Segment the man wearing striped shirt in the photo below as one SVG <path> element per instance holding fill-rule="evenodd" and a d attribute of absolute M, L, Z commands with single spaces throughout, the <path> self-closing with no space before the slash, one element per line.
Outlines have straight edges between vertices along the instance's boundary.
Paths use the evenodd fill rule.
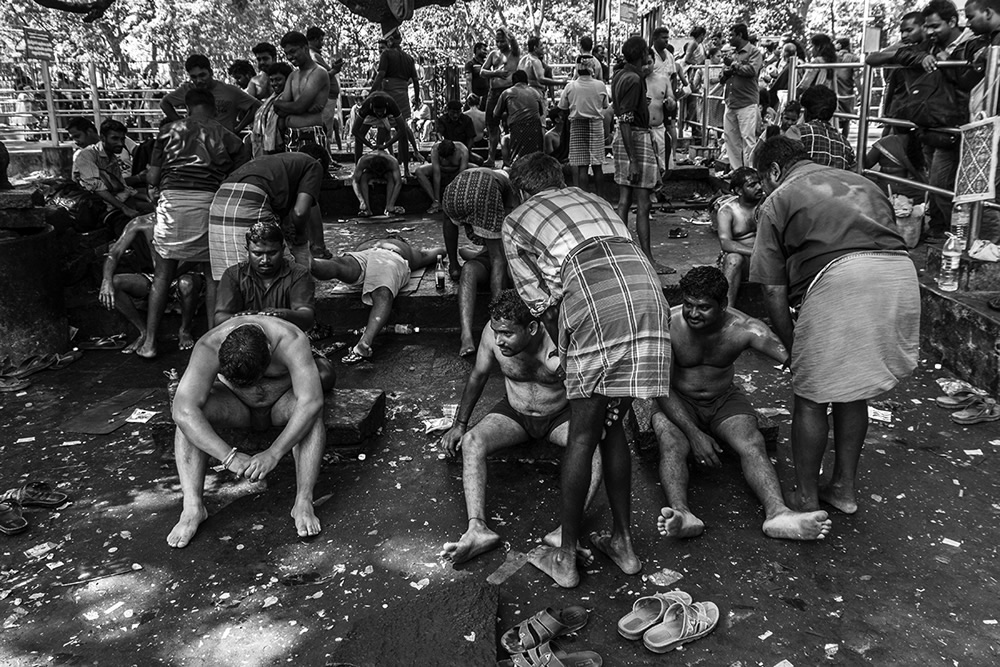
<path fill-rule="evenodd" d="M 516 289 L 534 316 L 540 318 L 557 349 L 570 407 L 568 443 L 562 470 L 562 534 L 559 547 L 544 545 L 532 551 L 529 561 L 567 589 L 579 584 L 576 557 L 591 460 L 599 444 L 604 462 L 605 485 L 613 518 L 613 531 L 591 534 L 591 542 L 627 574 L 636 574 L 642 566 L 632 547 L 630 528 L 630 456 L 620 418 L 627 412 L 633 399 L 667 396 L 671 355 L 669 332 L 669 308 L 652 265 L 630 236 L 628 229 L 605 199 L 564 184 L 559 163 L 551 157 L 537 152 L 519 160 L 511 169 L 511 182 L 526 200 L 506 218 L 501 236 Z"/>

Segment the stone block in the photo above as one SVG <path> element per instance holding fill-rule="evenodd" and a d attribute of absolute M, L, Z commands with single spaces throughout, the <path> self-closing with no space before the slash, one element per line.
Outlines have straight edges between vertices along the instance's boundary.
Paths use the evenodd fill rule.
<path fill-rule="evenodd" d="M 41 195 L 35 188 L 28 188 L 24 189 L 0 190 L 0 210 L 15 209 L 27 209 L 38 205 Z"/>
<path fill-rule="evenodd" d="M 341 447 L 361 444 L 376 433 L 385 423 L 386 413 L 386 393 L 380 389 L 334 389 L 325 396 L 324 421 L 327 431 L 327 447 Z"/>
<path fill-rule="evenodd" d="M 14 207 L 6 208 L 0 206 L 0 229 L 42 229 L 46 227 L 45 213 L 45 209 L 36 207 L 24 208 L 18 208 Z"/>

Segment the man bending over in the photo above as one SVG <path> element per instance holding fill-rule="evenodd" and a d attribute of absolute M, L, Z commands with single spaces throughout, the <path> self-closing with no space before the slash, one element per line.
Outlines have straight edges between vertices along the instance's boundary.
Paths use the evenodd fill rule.
<path fill-rule="evenodd" d="M 490 304 L 491 323 L 484 329 L 474 367 L 467 381 L 454 425 L 440 440 L 449 456 L 454 456 L 460 447 L 463 455 L 463 483 L 468 515 L 468 528 L 459 541 L 445 544 L 441 556 L 458 565 L 500 545 L 500 536 L 489 528 L 485 520 L 486 460 L 489 455 L 532 439 L 545 438 L 562 447 L 566 447 L 569 425 L 569 406 L 555 348 L 538 319 L 533 317 L 514 289 L 505 289 Z M 503 372 L 506 394 L 472 430 L 467 432 L 468 421 L 492 372 L 498 369 Z M 592 500 L 600 482 L 600 453 L 594 455 L 586 504 Z M 543 538 L 546 544 L 556 547 L 561 545 L 561 529 L 557 528 Z M 589 559 L 589 552 L 583 552 L 584 560 Z"/>
<path fill-rule="evenodd" d="M 431 158 L 430 163 L 416 168 L 415 174 L 422 189 L 432 200 L 432 204 L 427 214 L 437 214 L 441 209 L 441 193 L 461 172 L 468 169 L 470 152 L 464 144 L 447 139 L 442 139 L 433 146 L 430 154 Z"/>
<path fill-rule="evenodd" d="M 679 281 L 684 305 L 671 318 L 670 333 L 673 358 L 669 396 L 657 401 L 666 413 L 654 410 L 652 422 L 660 448 L 660 478 L 670 506 L 662 508 L 656 523 L 662 536 L 693 537 L 703 533 L 704 524 L 688 507 L 688 456 L 692 455 L 699 466 L 719 467 L 720 442 L 732 448 L 740 457 L 745 478 L 765 508 L 764 534 L 774 538 L 807 540 L 824 539 L 832 526 L 825 511 L 794 512 L 785 505 L 776 473 L 766 453 L 764 440 L 757 427 L 756 414 L 747 397 L 733 385 L 736 361 L 745 350 L 753 349 L 785 365 L 788 360 L 788 352 L 765 324 L 725 305 L 728 285 L 722 272 L 715 267 L 701 266 L 692 269 Z"/>
<path fill-rule="evenodd" d="M 187 545 L 208 515 L 203 499 L 205 475 L 209 457 L 217 458 L 227 470 L 253 481 L 262 481 L 291 449 L 296 463 L 297 492 L 291 513 L 299 537 L 315 536 L 322 527 L 312 508 L 314 487 L 319 473 L 326 437 L 323 416 L 324 403 L 319 374 L 306 335 L 295 325 L 280 318 L 261 315 L 236 316 L 208 332 L 197 342 L 174 399 L 171 414 L 177 427 L 175 435 L 175 456 L 183 497 L 182 516 L 166 539 L 170 547 L 181 548 Z M 226 428 L 265 429 L 275 424 L 285 427 L 269 448 L 252 456 L 237 450 L 219 437 L 215 429 Z"/>

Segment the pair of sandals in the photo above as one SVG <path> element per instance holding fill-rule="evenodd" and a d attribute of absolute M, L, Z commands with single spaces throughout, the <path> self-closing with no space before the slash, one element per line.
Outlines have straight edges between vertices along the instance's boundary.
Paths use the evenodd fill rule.
<path fill-rule="evenodd" d="M 122 333 L 110 336 L 98 336 L 85 339 L 76 344 L 81 350 L 120 350 L 126 346 L 126 335 Z"/>
<path fill-rule="evenodd" d="M 398 206 L 389 207 L 385 210 L 383 215 L 387 217 L 390 216 L 398 216 L 405 215 L 406 211 L 404 207 L 396 205 Z M 357 216 L 359 218 L 369 218 L 373 216 L 372 212 L 367 206 L 362 206 L 359 210 Z"/>
<path fill-rule="evenodd" d="M 27 378 L 32 375 L 43 370 L 60 370 L 71 364 L 83 356 L 83 352 L 76 348 L 64 354 L 54 353 L 43 355 L 34 355 L 26 358 L 18 364 L 14 364 L 10 361 L 9 357 L 0 362 L 0 392 L 14 392 L 23 390 L 31 386 L 31 382 Z"/>
<path fill-rule="evenodd" d="M 67 494 L 53 490 L 47 482 L 29 482 L 17 488 L 9 490 L 0 495 L 0 532 L 6 535 L 13 535 L 23 532 L 28 529 L 29 525 L 22 513 L 22 507 L 31 506 L 43 507 L 52 509 L 60 506 L 70 498 Z"/>
<path fill-rule="evenodd" d="M 632 610 L 618 621 L 618 633 L 628 640 L 642 640 L 645 647 L 653 652 L 662 654 L 706 636 L 717 626 L 720 614 L 718 606 L 711 602 L 694 602 L 689 594 L 683 591 L 677 590 L 638 598 L 634 604 Z"/>
<path fill-rule="evenodd" d="M 600 655 L 592 651 L 577 651 L 570 653 L 562 650 L 552 642 L 552 639 L 576 632 L 585 626 L 589 619 L 589 613 L 585 608 L 573 605 L 560 610 L 548 608 L 536 614 L 505 632 L 500 641 L 501 645 L 512 657 L 497 663 L 497 667 L 601 667 L 603 660 Z"/>
<path fill-rule="evenodd" d="M 939 407 L 956 411 L 949 416 L 953 422 L 963 425 L 969 425 L 1000 420 L 1000 407 L 995 399 L 991 398 L 972 390 L 964 389 L 949 395 L 937 397 L 934 401 Z"/>

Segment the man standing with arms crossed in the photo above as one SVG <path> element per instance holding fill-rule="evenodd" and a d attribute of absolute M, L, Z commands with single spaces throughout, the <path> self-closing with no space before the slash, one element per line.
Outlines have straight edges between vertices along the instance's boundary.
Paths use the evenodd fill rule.
<path fill-rule="evenodd" d="M 735 49 L 733 55 L 724 57 L 724 69 L 721 77 L 725 85 L 725 112 L 723 124 L 726 147 L 731 170 L 744 166 L 751 166 L 751 156 L 758 137 L 757 128 L 760 117 L 758 80 L 763 61 L 761 52 L 749 40 L 748 27 L 740 22 L 731 28 L 729 42 Z"/>

